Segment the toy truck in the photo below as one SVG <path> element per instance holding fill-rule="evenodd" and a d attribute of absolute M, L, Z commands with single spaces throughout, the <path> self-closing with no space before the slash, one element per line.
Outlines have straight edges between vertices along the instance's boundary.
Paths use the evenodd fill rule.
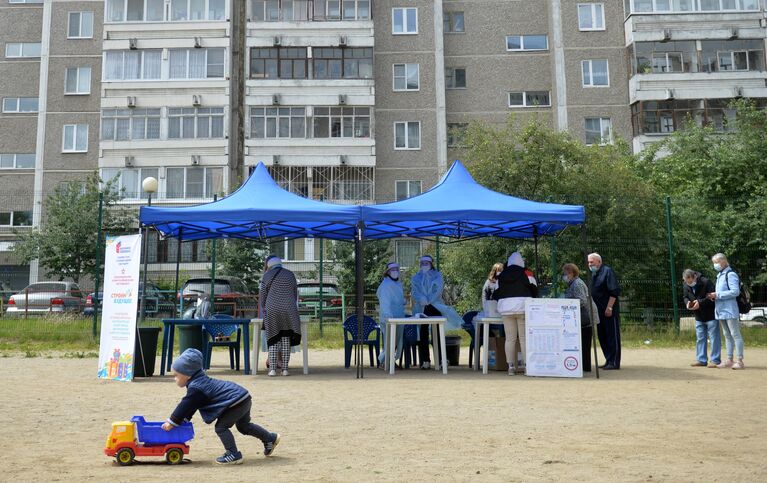
<path fill-rule="evenodd" d="M 105 455 L 115 458 L 118 464 L 123 466 L 130 465 L 134 462 L 136 456 L 164 456 L 167 463 L 173 465 L 181 463 L 184 455 L 189 453 L 189 447 L 186 443 L 195 437 L 192 422 L 185 422 L 180 426 L 168 431 L 162 429 L 163 422 L 146 422 L 143 416 L 133 416 L 130 421 L 120 421 L 112 423 L 112 430 L 107 439 L 104 451 Z"/>

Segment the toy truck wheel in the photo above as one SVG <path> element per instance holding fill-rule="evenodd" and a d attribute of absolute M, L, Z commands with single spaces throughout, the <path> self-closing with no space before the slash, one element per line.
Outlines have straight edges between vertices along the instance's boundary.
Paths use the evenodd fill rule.
<path fill-rule="evenodd" d="M 127 448 L 123 448 L 118 451 L 116 455 L 116 460 L 119 465 L 124 466 L 131 465 L 134 461 L 135 454 L 131 449 Z"/>
<path fill-rule="evenodd" d="M 166 452 L 165 457 L 167 463 L 172 465 L 176 465 L 181 463 L 183 459 L 183 453 L 181 449 L 175 448 L 171 448 Z"/>

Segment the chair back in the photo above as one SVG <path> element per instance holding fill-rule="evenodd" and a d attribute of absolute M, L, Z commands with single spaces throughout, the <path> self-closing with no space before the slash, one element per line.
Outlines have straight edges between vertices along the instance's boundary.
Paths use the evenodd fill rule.
<path fill-rule="evenodd" d="M 469 325 L 473 326 L 473 320 L 476 316 L 478 313 L 478 311 L 467 311 L 462 317 L 463 321 L 463 325 Z"/>
<path fill-rule="evenodd" d="M 413 324 L 409 324 L 404 326 L 403 337 L 404 342 L 408 344 L 413 344 L 417 343 L 419 326 Z"/>
<path fill-rule="evenodd" d="M 361 340 L 367 340 L 371 332 L 380 328 L 374 319 L 368 316 L 364 316 L 363 321 L 363 331 Z M 357 317 L 356 315 L 351 315 L 346 320 L 343 325 L 345 331 L 348 332 L 353 340 L 357 339 L 358 328 Z"/>
<path fill-rule="evenodd" d="M 238 324 L 229 324 L 221 322 L 223 323 L 207 323 L 203 325 L 204 329 L 211 337 L 214 341 L 229 340 L 236 334 L 238 328 Z M 214 314 L 211 318 L 221 320 L 230 320 L 234 318 L 230 315 L 224 314 Z"/>

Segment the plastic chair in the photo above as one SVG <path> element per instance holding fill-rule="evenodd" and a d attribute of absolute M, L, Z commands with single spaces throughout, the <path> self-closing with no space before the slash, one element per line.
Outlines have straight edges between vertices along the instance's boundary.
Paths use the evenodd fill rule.
<path fill-rule="evenodd" d="M 380 354 L 381 334 L 381 328 L 370 316 L 364 316 L 363 321 L 363 328 L 361 342 L 369 347 L 370 361 L 370 366 L 375 368 L 373 350 L 375 347 L 375 360 L 377 361 Z M 357 340 L 358 329 L 357 316 L 353 315 L 346 319 L 343 325 L 344 333 L 345 363 L 345 368 L 350 368 L 352 348 Z M 375 339 L 370 339 L 370 334 L 375 332 Z"/>
<path fill-rule="evenodd" d="M 211 339 L 205 338 L 206 369 L 209 369 L 211 360 L 213 347 L 228 347 L 230 358 L 230 368 L 239 371 L 240 365 L 240 352 L 241 330 L 237 324 L 215 323 L 205 323 L 202 328 Z M 227 314 L 213 314 L 212 319 L 225 320 L 234 318 Z M 234 340 L 231 339 L 237 334 Z"/>
<path fill-rule="evenodd" d="M 409 368 L 413 365 L 418 365 L 418 354 L 417 345 L 419 325 L 404 325 L 403 348 L 402 354 L 400 357 L 400 367 L 403 367 L 403 357 L 404 359 L 404 368 Z"/>
<path fill-rule="evenodd" d="M 469 367 L 472 368 L 473 366 L 473 362 L 474 342 L 475 330 L 473 321 L 474 317 L 478 314 L 478 311 L 469 311 L 462 316 L 463 322 L 461 326 L 463 329 L 469 333 L 471 340 L 469 347 Z M 480 339 L 480 346 L 481 348 L 482 339 Z"/>

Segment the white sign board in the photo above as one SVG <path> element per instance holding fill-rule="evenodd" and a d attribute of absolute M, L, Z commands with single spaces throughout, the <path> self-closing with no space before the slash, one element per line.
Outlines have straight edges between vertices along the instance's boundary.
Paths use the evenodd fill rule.
<path fill-rule="evenodd" d="M 528 299 L 526 303 L 526 375 L 531 376 L 570 377 L 583 377 L 580 316 L 580 307 L 578 299 L 547 299 Z"/>
<path fill-rule="evenodd" d="M 132 381 L 134 372 L 134 355 L 137 313 L 139 294 L 139 279 L 141 248 L 141 234 L 127 236 L 109 237 L 106 241 L 104 283 L 102 302 L 102 318 L 98 374 L 98 378 L 126 381 Z"/>

